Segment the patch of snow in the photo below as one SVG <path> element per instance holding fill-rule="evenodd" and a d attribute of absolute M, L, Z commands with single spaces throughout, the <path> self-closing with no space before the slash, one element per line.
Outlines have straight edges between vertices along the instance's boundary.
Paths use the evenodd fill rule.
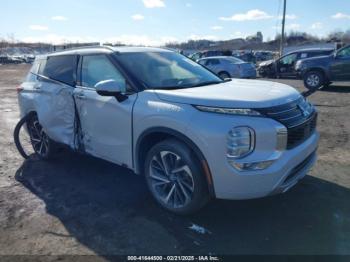
<path fill-rule="evenodd" d="M 188 228 L 200 234 L 211 234 L 211 232 L 203 227 L 200 226 L 195 224 L 192 224 L 192 226 Z"/>

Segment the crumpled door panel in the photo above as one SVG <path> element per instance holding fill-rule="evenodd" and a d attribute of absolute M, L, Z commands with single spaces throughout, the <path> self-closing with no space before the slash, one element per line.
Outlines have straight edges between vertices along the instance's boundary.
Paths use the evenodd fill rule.
<path fill-rule="evenodd" d="M 68 145 L 73 149 L 76 149 L 75 140 L 75 109 L 73 97 L 73 92 L 74 88 L 70 86 L 52 81 L 46 81 L 43 83 L 39 83 L 37 88 L 41 94 L 35 97 L 35 107 L 38 115 L 39 121 L 43 127 L 44 130 L 52 140 Z"/>

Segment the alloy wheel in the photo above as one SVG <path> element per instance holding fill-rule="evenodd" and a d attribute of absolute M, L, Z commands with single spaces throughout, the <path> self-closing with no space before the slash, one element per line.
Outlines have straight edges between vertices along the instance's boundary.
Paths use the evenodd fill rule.
<path fill-rule="evenodd" d="M 28 128 L 30 136 L 30 138 L 34 151 L 39 155 L 43 157 L 44 157 L 48 154 L 49 150 L 49 138 L 38 121 L 39 120 L 35 119 L 28 124 Z"/>
<path fill-rule="evenodd" d="M 194 191 L 194 181 L 191 169 L 189 167 L 178 154 L 168 151 L 162 151 L 153 157 L 150 163 L 149 177 L 151 186 L 155 196 L 164 204 L 172 208 L 180 208 L 185 206 L 192 200 Z"/>
<path fill-rule="evenodd" d="M 307 79 L 306 81 L 309 86 L 313 87 L 317 87 L 319 85 L 320 81 L 320 77 L 318 75 L 314 74 L 310 74 Z"/>

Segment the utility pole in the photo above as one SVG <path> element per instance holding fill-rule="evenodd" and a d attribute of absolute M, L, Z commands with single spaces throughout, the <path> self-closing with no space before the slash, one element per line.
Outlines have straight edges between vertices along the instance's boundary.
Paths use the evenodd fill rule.
<path fill-rule="evenodd" d="M 286 3 L 287 5 L 286 1 L 288 0 L 283 0 L 284 2 L 283 12 L 282 23 L 282 33 L 280 43 L 280 56 L 282 56 L 283 52 L 284 41 L 285 35 L 285 25 L 286 9 Z"/>

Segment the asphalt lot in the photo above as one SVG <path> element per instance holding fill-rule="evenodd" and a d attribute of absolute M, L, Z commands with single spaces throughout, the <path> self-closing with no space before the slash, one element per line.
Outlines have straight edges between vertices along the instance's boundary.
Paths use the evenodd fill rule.
<path fill-rule="evenodd" d="M 0 66 L 0 174 L 0 255 L 32 255 L 95 254 L 102 256 L 121 254 L 250 254 L 350 254 L 350 144 L 349 140 L 350 126 L 350 84 L 343 83 L 335 85 L 311 95 L 310 100 L 316 105 L 319 112 L 319 130 L 321 134 L 318 163 L 304 180 L 286 194 L 261 199 L 245 201 L 229 201 L 215 200 L 197 214 L 189 217 L 178 217 L 160 209 L 153 201 L 145 186 L 144 179 L 123 168 L 101 160 L 64 151 L 56 160 L 48 162 L 36 160 L 23 161 L 13 144 L 12 131 L 18 119 L 16 86 L 21 82 L 29 68 L 26 64 L 16 66 Z M 277 80 L 295 86 L 301 91 L 306 91 L 299 80 Z M 203 227 L 207 230 L 204 235 L 190 229 L 193 223 Z"/>

